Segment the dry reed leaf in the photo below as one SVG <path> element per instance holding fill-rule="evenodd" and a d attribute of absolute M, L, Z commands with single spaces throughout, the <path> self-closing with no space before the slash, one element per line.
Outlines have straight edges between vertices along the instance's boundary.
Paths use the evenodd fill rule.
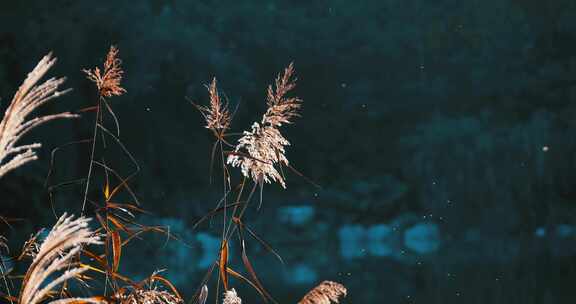
<path fill-rule="evenodd" d="M 132 285 L 129 289 L 123 288 L 123 292 L 116 295 L 118 301 L 113 303 L 124 304 L 179 304 L 183 303 L 182 298 L 172 283 L 158 274 L 162 271 L 155 272 L 146 279 L 137 284 L 130 284 Z M 169 291 L 164 289 L 164 288 L 168 287 Z M 156 282 L 160 282 L 162 284 L 156 284 Z M 124 293 L 129 291 L 129 295 Z M 148 286 L 148 288 L 144 288 L 144 286 Z"/>
<path fill-rule="evenodd" d="M 119 232 L 117 231 L 112 231 L 111 234 L 112 241 L 113 257 L 113 270 L 114 272 L 118 272 L 119 265 L 122 252 L 121 238 Z"/>
<path fill-rule="evenodd" d="M 89 298 L 69 298 L 52 301 L 48 304 L 108 304 L 110 303 L 101 297 L 91 297 Z"/>
<path fill-rule="evenodd" d="M 82 217 L 76 219 L 72 216 L 64 214 L 58 220 L 40 246 L 37 254 L 27 271 L 23 280 L 22 286 L 18 300 L 19 304 L 35 304 L 40 303 L 51 293 L 54 288 L 70 279 L 76 277 L 88 269 L 84 267 L 77 267 L 72 260 L 80 251 L 82 246 L 90 244 L 103 244 L 100 240 L 100 236 L 93 233 L 88 227 L 89 219 Z M 56 300 L 55 303 L 71 303 L 67 299 Z M 46 280 L 50 277 L 50 281 Z"/>
<path fill-rule="evenodd" d="M 244 229 L 248 230 L 252 235 L 252 231 L 244 225 L 240 219 L 236 218 L 235 217 L 234 221 L 238 226 L 238 233 L 239 239 L 241 246 L 241 250 L 242 260 L 245 268 L 251 276 L 253 284 L 257 287 L 257 291 L 262 295 L 265 302 L 269 299 L 276 303 L 276 302 L 269 293 L 264 287 L 257 275 L 256 271 L 255 271 L 253 266 L 248 257 L 246 248 L 246 244 L 243 231 Z M 256 238 L 257 240 L 261 240 L 257 237 Z M 276 253 L 273 251 L 272 249 L 272 253 Z"/>
<path fill-rule="evenodd" d="M 225 290 L 228 290 L 228 274 L 226 270 L 227 269 L 228 257 L 228 244 L 226 239 L 222 240 L 222 241 L 219 260 L 219 268 L 220 276 L 222 280 L 224 287 Z"/>
<path fill-rule="evenodd" d="M 205 304 L 207 300 L 208 296 L 208 289 L 207 285 L 203 285 L 201 289 L 200 293 L 198 297 L 198 304 Z"/>
<path fill-rule="evenodd" d="M 297 304 L 324 304 L 339 303 L 339 298 L 346 295 L 347 291 L 345 287 L 341 284 L 335 282 L 329 281 L 324 281 L 305 295 L 304 298 Z"/>
<path fill-rule="evenodd" d="M 164 277 L 158 274 L 162 271 L 157 271 L 151 275 L 149 279 L 150 279 L 151 284 L 157 281 L 162 283 L 163 287 L 168 287 L 172 293 L 174 295 L 178 298 L 182 299 L 181 295 L 179 293 L 173 283 Z"/>
<path fill-rule="evenodd" d="M 31 235 L 29 239 L 25 242 L 22 248 L 21 253 L 17 259 L 18 260 L 20 260 L 24 258 L 24 257 L 28 257 L 34 259 L 37 255 L 40 249 L 40 245 L 38 242 L 38 240 L 40 236 L 44 231 L 44 229 L 40 229 L 37 233 Z"/>
<path fill-rule="evenodd" d="M 65 82 L 65 78 L 51 78 L 41 84 L 37 84 L 50 68 L 55 64 L 56 60 L 50 53 L 42 58 L 33 70 L 29 73 L 27 77 L 19 88 L 8 107 L 0 124 L 0 178 L 8 172 L 38 158 L 35 150 L 41 147 L 41 143 L 36 143 L 18 146 L 15 145 L 21 138 L 24 135 L 34 128 L 51 120 L 63 118 L 76 118 L 78 115 L 66 112 L 27 119 L 30 114 L 38 108 L 51 100 L 71 91 L 69 90 L 58 91 L 58 87 Z"/>
<path fill-rule="evenodd" d="M 106 97 L 119 96 L 125 93 L 127 91 L 121 86 L 121 82 L 124 72 L 121 67 L 122 62 L 118 57 L 119 49 L 115 46 L 111 46 L 105 60 L 102 72 L 98 66 L 93 69 L 84 69 L 83 72 L 86 73 L 88 78 L 96 84 L 101 97 Z"/>

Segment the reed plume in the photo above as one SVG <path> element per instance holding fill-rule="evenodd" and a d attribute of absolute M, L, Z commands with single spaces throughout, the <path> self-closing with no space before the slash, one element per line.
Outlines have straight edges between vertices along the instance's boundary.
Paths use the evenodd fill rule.
<path fill-rule="evenodd" d="M 106 300 L 100 297 L 93 297 L 89 298 L 70 298 L 55 300 L 48 303 L 49 304 L 110 304 Z"/>
<path fill-rule="evenodd" d="M 239 297 L 238 296 L 234 288 L 231 289 L 224 292 L 224 299 L 222 303 L 223 304 L 241 304 L 242 302 L 241 298 Z"/>
<path fill-rule="evenodd" d="M 288 124 L 292 123 L 292 118 L 299 116 L 298 111 L 301 107 L 302 100 L 297 97 L 290 97 L 286 96 L 296 85 L 296 79 L 293 78 L 294 70 L 293 63 L 290 63 L 288 67 L 286 67 L 283 74 L 277 76 L 274 87 L 270 84 L 267 90 L 267 104 L 268 108 L 265 114 L 263 115 L 262 124 L 267 124 L 271 126 L 279 127 L 284 123 Z"/>
<path fill-rule="evenodd" d="M 244 131 L 235 148 L 233 153 L 228 156 L 227 163 L 235 167 L 240 167 L 244 176 L 250 178 L 257 183 L 271 183 L 272 181 L 280 183 L 283 188 L 287 188 L 284 178 L 278 171 L 275 166 L 276 164 L 289 166 L 289 162 L 285 155 L 285 146 L 290 145 L 289 141 L 281 134 L 279 127 L 283 125 L 292 123 L 293 118 L 299 116 L 298 111 L 301 107 L 302 100 L 296 97 L 288 97 L 287 94 L 295 87 L 294 70 L 292 62 L 284 71 L 283 73 L 277 76 L 274 86 L 270 85 L 267 91 L 267 110 L 263 116 L 260 123 L 256 122 L 253 123 L 250 131 Z"/>
<path fill-rule="evenodd" d="M 194 105 L 200 112 L 203 116 L 206 122 L 206 128 L 211 130 L 218 134 L 223 134 L 229 128 L 231 121 L 231 117 L 228 108 L 227 102 L 223 102 L 220 97 L 217 88 L 217 83 L 216 78 L 213 78 L 211 84 L 207 87 L 209 92 L 210 101 L 210 105 L 208 107 L 195 104 Z"/>
<path fill-rule="evenodd" d="M 117 47 L 112 45 L 109 50 L 102 70 L 98 67 L 91 69 L 83 69 L 83 72 L 86 73 L 88 78 L 96 84 L 99 91 L 100 96 L 105 97 L 119 96 L 125 93 L 126 91 L 121 85 L 121 81 L 124 73 L 121 67 L 122 61 L 118 57 L 119 51 Z"/>
<path fill-rule="evenodd" d="M 38 158 L 35 150 L 41 147 L 41 143 L 36 143 L 16 146 L 17 142 L 28 132 L 38 126 L 52 120 L 63 118 L 74 118 L 79 116 L 68 112 L 35 117 L 31 119 L 26 119 L 30 114 L 38 108 L 51 100 L 60 96 L 70 91 L 70 89 L 58 91 L 59 86 L 64 83 L 65 78 L 51 78 L 43 83 L 38 85 L 37 84 L 50 68 L 55 64 L 56 60 L 50 53 L 42 58 L 33 70 L 29 74 L 17 91 L 8 107 L 0 124 L 0 177 L 4 176 L 8 172 Z"/>
<path fill-rule="evenodd" d="M 36 143 L 17 146 L 18 141 L 27 133 L 31 130 L 49 121 L 62 118 L 74 118 L 79 116 L 68 112 L 42 116 L 29 119 L 30 114 L 43 105 L 56 98 L 70 91 L 70 89 L 58 91 L 59 86 L 65 82 L 65 78 L 51 78 L 41 84 L 37 84 L 52 66 L 56 63 L 57 59 L 48 54 L 41 59 L 33 70 L 28 75 L 15 94 L 8 107 L 0 123 L 0 178 L 9 172 L 28 163 L 37 159 L 36 149 L 41 148 L 41 143 Z M 0 273 L 6 284 L 7 291 L 9 291 L 5 276 L 5 269 L 3 261 L 0 267 Z M 5 237 L 0 236 L 0 248 L 8 250 Z"/>
<path fill-rule="evenodd" d="M 35 304 L 40 303 L 51 293 L 54 288 L 70 279 L 76 277 L 88 269 L 83 267 L 71 261 L 78 254 L 82 246 L 93 244 L 101 244 L 100 237 L 92 232 L 88 227 L 89 219 L 83 217 L 75 218 L 64 214 L 58 220 L 40 246 L 38 251 L 32 263 L 28 269 L 23 279 L 22 286 L 18 300 L 19 304 Z M 53 304 L 58 304 L 71 303 L 75 301 L 85 300 L 89 303 L 98 303 L 96 299 L 63 299 L 50 302 Z M 57 273 L 60 275 L 51 277 Z"/>
<path fill-rule="evenodd" d="M 154 289 L 145 290 L 141 289 L 137 289 L 132 293 L 124 300 L 121 301 L 121 304 L 179 304 L 183 302 L 182 299 L 168 292 Z"/>
<path fill-rule="evenodd" d="M 298 304 L 324 304 L 339 303 L 339 297 L 346 296 L 347 292 L 346 288 L 341 284 L 335 282 L 329 281 L 324 281 L 316 287 L 307 293 L 304 297 Z"/>
<path fill-rule="evenodd" d="M 94 164 L 99 163 L 95 161 L 96 148 L 98 141 L 98 131 L 102 132 L 102 143 L 105 148 L 105 137 L 109 136 L 121 147 L 134 163 L 136 167 L 136 173 L 140 168 L 131 155 L 125 148 L 119 139 L 120 133 L 119 121 L 106 98 L 114 96 L 119 96 L 127 92 L 121 85 L 124 72 L 121 67 L 122 61 L 118 58 L 119 51 L 117 47 L 112 44 L 107 54 L 102 70 L 98 67 L 91 69 L 85 69 L 81 70 L 87 75 L 87 78 L 96 84 L 98 91 L 98 99 L 97 104 L 89 109 L 96 112 L 96 116 L 91 140 L 92 144 L 90 156 L 90 162 L 85 184 L 84 189 L 84 195 L 82 205 L 82 213 L 84 212 L 86 203 L 88 199 L 88 192 L 90 187 Z M 104 120 L 105 110 L 110 114 L 115 124 L 116 130 L 116 135 L 104 126 Z M 104 159 L 103 161 L 104 169 L 110 171 L 111 174 L 116 172 L 112 170 L 109 170 Z M 134 173 L 125 179 L 127 181 L 136 174 Z"/>

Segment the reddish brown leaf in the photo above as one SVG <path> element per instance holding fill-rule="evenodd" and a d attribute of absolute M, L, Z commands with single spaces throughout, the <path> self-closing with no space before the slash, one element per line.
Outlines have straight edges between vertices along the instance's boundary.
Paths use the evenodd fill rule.
<path fill-rule="evenodd" d="M 121 220 L 109 214 L 108 214 L 107 218 L 116 228 L 121 230 L 129 234 L 131 234 L 132 233 L 130 229 L 125 225 L 121 222 Z"/>
<path fill-rule="evenodd" d="M 113 231 L 111 235 L 112 239 L 113 255 L 113 271 L 116 272 L 118 271 L 122 250 L 122 246 L 121 239 L 120 235 L 118 231 Z"/>
<path fill-rule="evenodd" d="M 262 291 L 257 285 L 247 278 L 243 276 L 239 273 L 235 271 L 229 267 L 227 267 L 226 271 L 231 275 L 239 279 L 244 281 L 250 285 L 259 293 L 262 298 L 266 298 L 266 294 L 265 296 L 263 289 Z"/>
<path fill-rule="evenodd" d="M 95 260 L 100 266 L 104 268 L 106 266 L 106 262 L 103 256 L 99 256 L 85 249 L 81 251 L 83 252 L 83 254 Z"/>
<path fill-rule="evenodd" d="M 162 282 L 165 286 L 169 287 L 174 295 L 181 299 L 183 299 L 182 298 L 175 286 L 167 279 L 157 274 L 155 274 L 150 277 L 151 281 L 156 280 Z"/>
<path fill-rule="evenodd" d="M 103 191 L 104 197 L 106 202 L 108 202 L 110 198 L 110 189 L 109 184 L 107 181 L 105 187 Z"/>
<path fill-rule="evenodd" d="M 226 270 L 227 269 L 228 255 L 228 246 L 227 241 L 225 238 L 222 242 L 220 253 L 219 263 L 220 275 L 226 291 L 229 290 L 228 287 L 228 274 Z"/>
<path fill-rule="evenodd" d="M 102 228 L 106 230 L 106 232 L 109 232 L 109 230 L 108 226 L 102 217 L 99 213 L 95 213 L 96 217 L 100 224 Z"/>
<path fill-rule="evenodd" d="M 251 263 L 248 258 L 246 251 L 246 247 L 245 242 L 243 231 L 243 225 L 238 225 L 239 229 L 238 231 L 240 239 L 242 250 L 242 258 L 244 265 L 246 269 L 249 273 L 252 278 L 253 282 L 260 288 L 262 292 L 266 297 L 263 297 L 263 299 L 267 304 L 267 300 L 270 299 L 276 303 L 276 302 L 266 290 L 258 278 L 256 273 Z M 242 224 L 239 218 L 233 218 L 237 224 Z"/>

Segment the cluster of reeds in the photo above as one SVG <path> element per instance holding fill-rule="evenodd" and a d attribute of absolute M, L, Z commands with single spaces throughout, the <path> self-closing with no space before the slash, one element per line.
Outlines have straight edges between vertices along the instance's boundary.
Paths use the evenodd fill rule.
<path fill-rule="evenodd" d="M 29 118 L 36 109 L 70 90 L 58 91 L 65 78 L 54 78 L 38 83 L 57 60 L 50 55 L 45 56 L 27 77 L 11 101 L 0 124 L 0 176 L 38 158 L 35 151 L 42 145 L 38 143 L 18 145 L 20 139 L 30 130 L 46 122 L 57 119 L 70 119 L 93 113 L 95 117 L 90 138 L 78 140 L 53 150 L 50 170 L 47 180 L 49 194 L 65 184 L 78 183 L 83 187 L 82 207 L 80 216 L 61 215 L 48 233 L 34 233 L 13 260 L 24 263 L 31 260 L 23 277 L 16 274 L 1 261 L 0 274 L 3 284 L 0 298 L 11 303 L 25 304 L 48 303 L 58 304 L 75 303 L 166 304 L 185 302 L 176 287 L 158 271 L 141 281 L 134 281 L 121 273 L 122 248 L 145 232 L 163 233 L 173 238 L 163 227 L 148 226 L 137 222 L 137 214 L 144 212 L 129 184 L 140 168 L 134 158 L 121 141 L 119 120 L 109 99 L 127 92 L 122 86 L 123 71 L 118 49 L 112 45 L 101 68 L 85 69 L 84 73 L 97 87 L 97 97 L 93 105 L 72 113 L 68 112 Z M 255 288 L 265 302 L 276 301 L 264 287 L 251 263 L 247 253 L 245 235 L 250 236 L 282 262 L 280 255 L 245 223 L 243 218 L 256 190 L 260 188 L 261 205 L 263 184 L 276 182 L 286 189 L 286 180 L 282 167 L 298 172 L 289 165 L 285 149 L 290 143 L 279 130 L 282 125 L 291 123 L 298 116 L 302 100 L 288 95 L 295 86 L 294 68 L 291 63 L 268 88 L 266 96 L 267 108 L 261 119 L 240 135 L 235 145 L 229 141 L 232 116 L 227 103 L 220 97 L 215 78 L 208 87 L 210 101 L 207 106 L 195 105 L 205 118 L 206 126 L 216 137 L 212 157 L 219 156 L 222 170 L 223 197 L 211 212 L 197 223 L 221 213 L 223 218 L 222 236 L 219 254 L 193 298 L 194 303 L 204 304 L 207 300 L 211 273 L 217 271 L 216 296 L 223 287 L 223 304 L 242 303 L 229 277 L 233 277 Z M 63 182 L 53 182 L 52 174 L 56 152 L 70 145 L 90 145 L 86 176 Z M 338 283 L 325 281 L 305 296 L 300 303 L 330 304 L 346 294 L 346 289 Z M 114 159 L 108 156 L 107 149 L 113 145 L 120 148 L 124 155 L 134 166 L 134 171 L 123 173 L 115 170 Z M 241 259 L 247 275 L 244 275 L 229 264 L 229 244 L 233 235 L 238 235 Z M 239 166 L 242 176 L 238 183 L 234 183 L 230 169 Z M 9 254 L 5 238 L 0 235 L 0 249 L 5 255 Z M 85 216 L 88 212 L 96 218 L 97 225 L 89 226 L 90 219 Z M 98 283 L 103 288 L 91 291 L 89 283 Z M 118 201 L 121 192 L 126 193 L 130 201 Z M 86 291 L 81 297 L 74 294 L 79 288 Z M 93 195 L 95 188 L 101 189 L 100 195 Z M 22 278 L 19 285 L 14 283 L 18 278 Z"/>

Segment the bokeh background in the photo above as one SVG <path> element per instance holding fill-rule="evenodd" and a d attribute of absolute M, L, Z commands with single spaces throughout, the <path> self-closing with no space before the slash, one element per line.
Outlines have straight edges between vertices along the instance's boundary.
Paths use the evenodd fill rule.
<path fill-rule="evenodd" d="M 121 138 L 143 168 L 132 184 L 149 216 L 138 218 L 143 224 L 166 225 L 184 241 L 180 242 L 150 235 L 125 250 L 122 271 L 136 279 L 160 268 L 189 299 L 217 253 L 220 227 L 217 221 L 192 230 L 192 225 L 215 205 L 221 194 L 221 184 L 209 182 L 211 135 L 203 126 L 202 118 L 184 97 L 202 103 L 208 101 L 205 86 L 216 75 L 221 89 L 238 109 L 233 126 L 238 132 L 245 129 L 265 111 L 265 89 L 278 73 L 293 60 L 298 77 L 297 95 L 304 99 L 303 117 L 284 129 L 292 144 L 287 153 L 292 165 L 323 187 L 319 190 L 295 174 L 288 173 L 288 190 L 270 184 L 264 188 L 262 209 L 251 209 L 246 223 L 284 257 L 284 266 L 255 242 L 248 244 L 252 260 L 265 286 L 282 303 L 296 303 L 306 291 L 324 279 L 342 282 L 350 291 L 345 303 L 573 303 L 576 298 L 576 135 L 576 2 L 572 0 L 540 1 L 497 0 L 267 1 L 158 0 L 122 1 L 3 1 L 0 5 L 0 97 L 4 108 L 25 76 L 41 56 L 52 50 L 60 60 L 52 75 L 66 75 L 73 91 L 45 111 L 78 110 L 95 102 L 94 87 L 80 70 L 101 64 L 110 44 L 118 45 L 124 65 L 126 95 L 111 100 L 121 123 Z M 90 137 L 92 116 L 76 121 L 55 122 L 29 135 L 27 141 L 41 140 L 45 143 L 40 160 L 6 176 L 0 185 L 1 215 L 23 219 L 0 229 L 15 250 L 30 233 L 54 223 L 54 213 L 80 212 L 81 185 L 59 190 L 51 203 L 44 184 L 52 149 L 69 141 Z M 86 175 L 88 147 L 77 146 L 65 150 L 56 160 L 56 178 L 62 182 Z M 246 303 L 262 302 L 249 286 L 232 281 Z M 118 152 L 117 167 L 129 171 L 128 161 Z M 239 251 L 231 260 L 240 269 Z"/>

